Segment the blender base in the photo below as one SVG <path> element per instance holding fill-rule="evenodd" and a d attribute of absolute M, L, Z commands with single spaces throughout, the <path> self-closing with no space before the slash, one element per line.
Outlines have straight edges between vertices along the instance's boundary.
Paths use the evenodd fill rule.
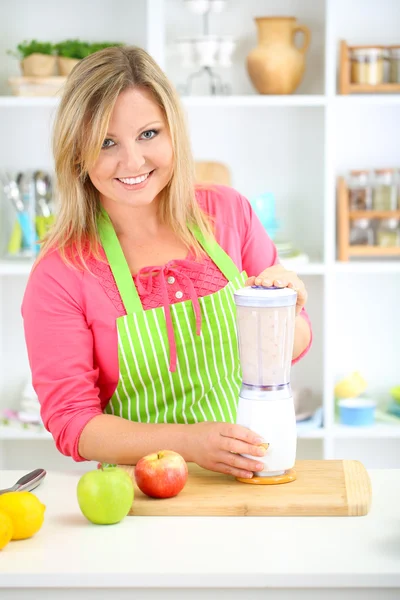
<path fill-rule="evenodd" d="M 244 478 L 236 477 L 237 481 L 250 484 L 261 485 L 274 485 L 288 483 L 296 480 L 297 476 L 295 469 L 290 469 L 281 475 L 269 476 L 255 476 L 251 478 Z"/>

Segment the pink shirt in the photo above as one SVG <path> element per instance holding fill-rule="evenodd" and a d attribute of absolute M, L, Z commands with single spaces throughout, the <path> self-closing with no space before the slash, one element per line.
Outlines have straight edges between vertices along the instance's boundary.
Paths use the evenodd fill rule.
<path fill-rule="evenodd" d="M 91 272 L 74 269 L 65 264 L 57 252 L 51 252 L 42 259 L 29 278 L 22 305 L 25 333 L 33 384 L 41 405 L 41 415 L 45 426 L 52 434 L 59 451 L 77 461 L 85 460 L 78 454 L 79 435 L 90 419 L 102 413 L 117 387 L 119 371 L 116 319 L 126 313 L 108 263 L 90 259 Z M 249 276 L 256 275 L 277 262 L 276 248 L 245 198 L 233 189 L 216 185 L 214 190 L 196 190 L 197 198 L 202 209 L 214 218 L 216 240 L 241 271 L 245 270 Z M 169 303 L 189 300 L 194 290 L 199 298 L 219 290 L 226 284 L 226 279 L 209 257 L 201 265 L 193 261 L 179 261 L 158 268 L 159 274 L 152 278 L 151 288 L 147 287 L 148 281 L 140 272 L 134 278 L 144 309 L 154 308 L 163 305 L 160 277 L 165 277 Z M 309 321 L 305 310 L 304 317 Z M 307 352 L 308 348 L 295 362 Z"/>

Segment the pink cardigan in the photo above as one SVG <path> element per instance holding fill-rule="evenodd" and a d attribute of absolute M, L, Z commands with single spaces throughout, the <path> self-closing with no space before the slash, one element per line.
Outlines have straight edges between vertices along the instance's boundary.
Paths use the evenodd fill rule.
<path fill-rule="evenodd" d="M 117 386 L 119 372 L 116 321 L 125 311 L 109 266 L 93 259 L 90 264 L 92 272 L 76 270 L 66 265 L 56 251 L 45 256 L 31 274 L 23 299 L 22 312 L 29 360 L 32 373 L 32 381 L 41 405 L 41 415 L 45 426 L 53 436 L 59 451 L 77 461 L 85 460 L 78 453 L 79 436 L 89 420 L 102 413 Z M 213 190 L 197 190 L 197 198 L 203 209 L 214 218 L 216 240 L 234 262 L 240 271 L 245 270 L 249 276 L 258 275 L 261 271 L 277 262 L 276 248 L 253 211 L 249 202 L 234 189 L 217 185 Z M 201 273 L 195 268 L 191 275 L 197 296 L 204 296 L 222 288 L 227 281 L 211 260 L 204 262 Z M 170 303 L 189 299 L 187 282 L 188 270 L 180 277 L 175 268 L 173 284 L 167 269 L 160 274 L 171 284 L 168 288 Z M 144 309 L 162 305 L 161 296 L 156 292 L 146 296 L 137 280 L 138 275 L 134 278 Z M 302 315 L 310 322 L 304 310 Z M 295 362 L 308 351 L 309 346 Z"/>

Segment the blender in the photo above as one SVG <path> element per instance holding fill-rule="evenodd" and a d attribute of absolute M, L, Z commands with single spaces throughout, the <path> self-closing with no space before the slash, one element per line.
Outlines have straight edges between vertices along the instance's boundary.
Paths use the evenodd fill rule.
<path fill-rule="evenodd" d="M 297 478 L 294 468 L 296 456 L 297 435 L 295 411 L 290 382 L 290 374 L 294 340 L 297 294 L 293 289 L 287 288 L 252 286 L 237 290 L 234 294 L 238 334 L 239 352 L 242 374 L 242 383 L 239 398 L 236 423 L 244 426 L 261 435 L 266 452 L 265 457 L 257 457 L 257 461 L 264 462 L 264 471 L 255 472 L 252 479 L 236 478 L 242 482 L 265 484 L 290 482 Z"/>

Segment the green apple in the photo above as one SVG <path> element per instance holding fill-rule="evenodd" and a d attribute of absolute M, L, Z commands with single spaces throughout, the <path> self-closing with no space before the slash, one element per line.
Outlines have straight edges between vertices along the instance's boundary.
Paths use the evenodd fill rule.
<path fill-rule="evenodd" d="M 120 522 L 129 512 L 132 506 L 134 495 L 134 486 L 131 478 L 125 470 L 117 467 L 107 467 L 87 472 L 80 478 L 77 488 L 77 497 L 79 506 L 84 516 L 93 523 L 98 524 L 114 524 Z"/>

